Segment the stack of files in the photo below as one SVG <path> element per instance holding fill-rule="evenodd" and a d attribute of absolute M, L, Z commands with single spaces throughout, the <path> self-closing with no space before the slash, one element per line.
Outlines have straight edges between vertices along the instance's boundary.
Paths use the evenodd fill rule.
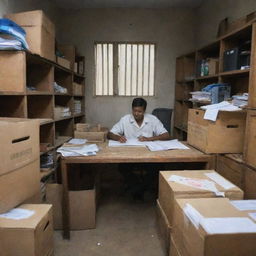
<path fill-rule="evenodd" d="M 242 108 L 247 106 L 248 104 L 248 93 L 244 93 L 240 95 L 233 95 L 232 98 L 232 104 L 235 106 Z"/>
<path fill-rule="evenodd" d="M 61 93 L 66 94 L 67 93 L 67 89 L 59 85 L 55 82 L 54 83 L 54 89 L 55 93 Z"/>
<path fill-rule="evenodd" d="M 80 100 L 74 100 L 74 110 L 73 110 L 75 114 L 81 113 L 82 111 L 82 104 Z"/>
<path fill-rule="evenodd" d="M 55 119 L 66 117 L 67 117 L 71 116 L 71 112 L 69 107 L 55 106 L 54 111 L 55 115 Z"/>
<path fill-rule="evenodd" d="M 211 103 L 211 94 L 210 92 L 200 91 L 197 91 L 189 93 L 192 95 L 192 99 L 191 97 L 190 101 L 195 102 L 206 102 Z"/>
<path fill-rule="evenodd" d="M 0 37 L 0 50 L 20 50 L 24 49 L 22 47 L 22 43 L 20 41 L 13 39 L 15 40 L 7 39 Z"/>

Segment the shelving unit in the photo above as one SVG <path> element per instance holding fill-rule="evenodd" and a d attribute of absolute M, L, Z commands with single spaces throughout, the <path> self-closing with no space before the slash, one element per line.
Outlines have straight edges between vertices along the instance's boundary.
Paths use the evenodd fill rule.
<path fill-rule="evenodd" d="M 36 55 L 22 51 L 0 51 L 0 64 L 2 64 L 0 70 L 0 117 L 8 117 L 35 118 L 40 120 L 40 143 L 49 144 L 48 149 L 39 155 L 45 154 L 55 149 L 73 137 L 73 129 L 74 123 L 84 121 L 84 109 L 85 105 L 84 100 L 84 88 L 82 94 L 78 96 L 73 94 L 73 81 L 77 81 L 84 87 L 85 79 L 84 75 L 77 75 L 71 70 L 65 68 L 56 63 Z M 54 105 L 66 106 L 70 107 L 71 112 L 71 116 L 57 119 L 54 118 Z M 82 103 L 82 113 L 73 113 L 73 109 L 74 99 L 78 97 Z M 54 81 L 63 87 L 67 88 L 68 94 L 54 93 Z"/>

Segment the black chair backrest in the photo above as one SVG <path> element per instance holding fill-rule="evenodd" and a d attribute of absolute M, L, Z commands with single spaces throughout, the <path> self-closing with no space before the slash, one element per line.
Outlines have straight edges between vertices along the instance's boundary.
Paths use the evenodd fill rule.
<path fill-rule="evenodd" d="M 152 111 L 152 115 L 156 116 L 163 124 L 167 131 L 170 133 L 171 129 L 171 121 L 172 113 L 173 109 L 165 108 L 157 108 Z"/>

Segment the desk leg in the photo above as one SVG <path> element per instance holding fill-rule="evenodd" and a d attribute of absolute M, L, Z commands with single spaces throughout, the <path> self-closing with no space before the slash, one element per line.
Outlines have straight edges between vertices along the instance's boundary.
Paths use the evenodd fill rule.
<path fill-rule="evenodd" d="M 62 182 L 63 189 L 62 208 L 62 213 L 63 231 L 63 238 L 66 239 L 70 239 L 70 215 L 69 201 L 68 184 L 68 175 L 67 177 L 68 166 L 63 159 L 62 161 L 61 159 L 61 164 Z"/>

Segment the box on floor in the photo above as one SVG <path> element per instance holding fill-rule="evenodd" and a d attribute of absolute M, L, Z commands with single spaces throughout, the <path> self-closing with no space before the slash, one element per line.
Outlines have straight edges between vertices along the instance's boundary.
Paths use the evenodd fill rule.
<path fill-rule="evenodd" d="M 231 187 L 229 189 L 225 189 L 222 185 L 222 178 L 219 174 L 214 171 L 210 170 L 192 170 L 188 171 L 161 171 L 159 177 L 159 202 L 163 210 L 167 217 L 170 226 L 172 227 L 173 221 L 173 215 L 175 199 L 182 198 L 211 198 L 216 197 L 215 193 L 208 190 L 198 188 L 196 182 L 200 180 L 205 180 L 213 182 L 215 186 L 219 192 L 224 192 L 226 197 L 233 200 L 238 200 L 243 199 L 243 191 L 236 186 L 230 183 L 225 179 L 224 180 L 229 183 Z M 183 176 L 181 177 L 189 178 L 195 181 L 195 186 L 190 186 L 171 181 L 168 180 L 172 175 Z M 218 183 L 214 181 L 207 176 L 205 176 L 209 173 L 216 175 L 220 181 Z"/>
<path fill-rule="evenodd" d="M 227 111 L 220 111 L 218 114 L 218 119 L 214 122 L 203 119 L 205 111 L 198 109 L 190 109 L 188 119 L 188 143 L 198 149 L 206 153 L 243 153 L 243 148 L 246 118 L 246 113 L 242 111 L 231 112 Z"/>
<path fill-rule="evenodd" d="M 33 215 L 27 218 L 17 220 L 13 219 L 9 219 L 0 217 L 0 230 L 1 252 L 5 252 L 7 256 L 49 256 L 53 255 L 53 234 L 52 211 L 52 206 L 44 204 L 36 205 L 38 204 L 24 204 L 18 207 L 30 211 L 34 211 Z"/>
<path fill-rule="evenodd" d="M 24 12 L 9 14 L 5 15 L 5 17 L 13 21 L 22 27 L 26 32 L 26 39 L 29 46 L 29 50 L 33 53 L 37 54 L 45 58 L 55 61 L 55 26 L 44 13 L 40 10 L 33 11 Z"/>
<path fill-rule="evenodd" d="M 247 255 L 255 255 L 256 247 L 255 238 L 256 240 L 256 223 L 250 218 L 247 213 L 239 210 L 234 207 L 227 198 L 202 198 L 198 199 L 177 199 L 175 204 L 174 217 L 174 221 L 172 237 L 180 254 L 184 256 L 225 256 L 230 255 L 234 256 Z M 192 222 L 190 216 L 194 210 L 197 212 L 196 222 Z M 193 211 L 189 210 L 184 213 L 185 207 L 190 207 L 192 206 Z M 242 221 L 243 231 L 240 228 L 239 221 Z"/>
<path fill-rule="evenodd" d="M 40 188 L 39 149 L 39 122 L 36 120 L 30 120 L 15 118 L 0 118 L 0 147 L 4 149 L 0 156 L 0 213 L 5 212 L 15 207 L 27 199 L 39 193 Z"/>

